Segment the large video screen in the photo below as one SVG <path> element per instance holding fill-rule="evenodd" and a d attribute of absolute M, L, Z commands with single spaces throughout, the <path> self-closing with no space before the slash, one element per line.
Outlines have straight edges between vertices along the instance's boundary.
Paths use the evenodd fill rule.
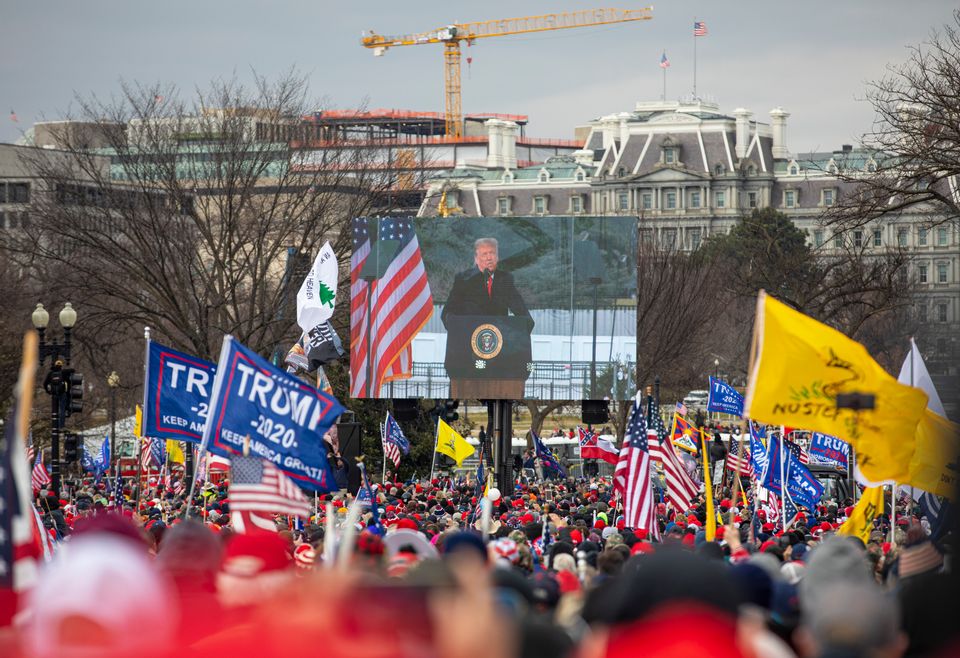
<path fill-rule="evenodd" d="M 629 399 L 635 389 L 636 336 L 637 226 L 635 217 L 558 217 L 432 218 L 357 218 L 352 224 L 353 250 L 351 261 L 351 397 L 363 398 L 541 399 L 546 400 Z"/>

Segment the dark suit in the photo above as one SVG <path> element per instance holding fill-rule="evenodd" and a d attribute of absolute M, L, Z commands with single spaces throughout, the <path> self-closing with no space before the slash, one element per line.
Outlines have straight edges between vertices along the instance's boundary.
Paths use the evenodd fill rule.
<path fill-rule="evenodd" d="M 488 294 L 485 275 L 475 267 L 456 275 L 452 288 L 440 319 L 446 328 L 448 316 L 507 316 L 511 314 L 529 319 L 529 326 L 533 327 L 533 320 L 520 294 L 515 287 L 513 276 L 510 272 L 499 270 L 493 273 L 491 292 Z"/>

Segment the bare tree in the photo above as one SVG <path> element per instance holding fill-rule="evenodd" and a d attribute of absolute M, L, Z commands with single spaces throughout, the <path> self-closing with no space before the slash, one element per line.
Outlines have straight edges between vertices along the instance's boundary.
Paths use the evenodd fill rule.
<path fill-rule="evenodd" d="M 850 227 L 861 226 L 879 217 L 896 217 L 905 211 L 926 213 L 931 225 L 946 223 L 960 224 L 960 42 L 960 10 L 954 10 L 952 23 L 945 25 L 942 31 L 934 31 L 925 43 L 910 48 L 908 60 L 904 64 L 888 66 L 887 76 L 868 85 L 867 99 L 876 111 L 872 129 L 863 136 L 863 146 L 874 153 L 873 162 L 857 171 L 839 164 L 838 177 L 852 187 L 826 215 L 827 222 L 836 226 Z"/>
<path fill-rule="evenodd" d="M 695 384 L 705 371 L 702 358 L 713 347 L 712 330 L 713 321 L 724 311 L 724 298 L 718 260 L 707 258 L 702 252 L 684 253 L 671 248 L 650 243 L 640 243 L 638 264 L 637 349 L 637 384 L 640 388 L 653 383 L 654 377 L 659 376 L 666 386 L 679 394 L 682 389 Z"/>
<path fill-rule="evenodd" d="M 223 335 L 229 333 L 260 353 L 269 353 L 293 333 L 292 297 L 301 280 L 292 276 L 293 264 L 307 265 L 325 239 L 334 243 L 344 270 L 349 260 L 350 237 L 344 228 L 351 217 L 367 213 L 392 180 L 371 163 L 376 154 L 345 143 L 312 150 L 303 116 L 318 108 L 309 98 L 305 80 L 292 72 L 273 83 L 257 76 L 251 89 L 234 80 L 216 81 L 187 102 L 172 88 L 123 84 L 120 95 L 105 102 L 94 97 L 78 99 L 79 117 L 87 129 L 73 130 L 68 122 L 58 136 L 59 158 L 43 157 L 42 150 L 25 156 L 47 188 L 32 199 L 31 224 L 11 247 L 23 263 L 84 311 L 84 334 L 109 344 L 112 334 L 138 335 L 143 324 L 154 327 L 159 337 L 177 347 L 210 359 L 216 355 Z M 90 130 L 96 134 L 100 148 L 91 147 Z"/>

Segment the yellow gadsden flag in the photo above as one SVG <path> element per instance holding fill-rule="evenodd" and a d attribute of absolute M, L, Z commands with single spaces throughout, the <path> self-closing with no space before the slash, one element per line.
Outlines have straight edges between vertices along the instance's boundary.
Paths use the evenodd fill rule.
<path fill-rule="evenodd" d="M 140 405 L 135 405 L 135 416 L 134 435 L 138 438 L 142 438 L 142 409 Z"/>
<path fill-rule="evenodd" d="M 791 308 L 760 291 L 752 343 L 750 375 L 745 402 L 744 416 L 768 424 L 798 427 L 835 436 L 850 443 L 856 451 L 856 460 L 865 477 L 872 481 L 893 480 L 910 485 L 909 465 L 914 454 L 915 436 L 927 403 L 927 395 L 919 389 L 900 383 L 871 358 L 865 347 L 831 328 Z M 837 394 L 854 392 L 875 395 L 875 409 L 855 411 L 836 407 Z"/>
<path fill-rule="evenodd" d="M 436 452 L 446 455 L 455 461 L 459 467 L 465 459 L 473 454 L 475 450 L 469 443 L 446 423 L 442 419 L 438 419 Z"/>
<path fill-rule="evenodd" d="M 166 450 L 168 457 L 168 461 L 171 463 L 185 464 L 185 459 L 184 454 L 179 441 L 171 440 L 167 440 L 166 445 Z"/>
<path fill-rule="evenodd" d="M 837 531 L 840 534 L 858 537 L 866 544 L 874 527 L 873 523 L 878 514 L 883 513 L 884 503 L 884 491 L 883 486 L 867 488 L 850 516 Z"/>

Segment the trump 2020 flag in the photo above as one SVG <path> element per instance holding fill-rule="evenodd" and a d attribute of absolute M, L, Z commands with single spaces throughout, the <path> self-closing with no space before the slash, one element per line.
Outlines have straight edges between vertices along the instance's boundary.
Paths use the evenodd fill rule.
<path fill-rule="evenodd" d="M 744 400 L 742 395 L 738 391 L 728 384 L 717 378 L 711 376 L 709 379 L 709 388 L 707 410 L 711 412 L 720 412 L 742 417 Z"/>
<path fill-rule="evenodd" d="M 196 443 L 200 441 L 206 422 L 212 381 L 216 372 L 215 364 L 150 341 L 147 347 L 147 369 L 144 379 L 145 383 L 143 413 L 144 421 L 143 436 Z"/>
<path fill-rule="evenodd" d="M 323 436 L 345 410 L 335 398 L 280 370 L 251 350 L 238 343 L 232 336 L 225 336 L 211 394 L 211 413 L 203 437 L 203 447 L 216 455 L 227 457 L 233 454 L 256 454 L 272 463 L 302 488 L 322 492 L 337 489 L 331 467 L 326 458 Z"/>
<path fill-rule="evenodd" d="M 311 269 L 305 278 L 297 294 L 297 320 L 303 332 L 309 332 L 329 319 L 333 313 L 338 282 L 338 269 L 336 256 L 329 242 L 325 242 L 318 254 Z"/>

